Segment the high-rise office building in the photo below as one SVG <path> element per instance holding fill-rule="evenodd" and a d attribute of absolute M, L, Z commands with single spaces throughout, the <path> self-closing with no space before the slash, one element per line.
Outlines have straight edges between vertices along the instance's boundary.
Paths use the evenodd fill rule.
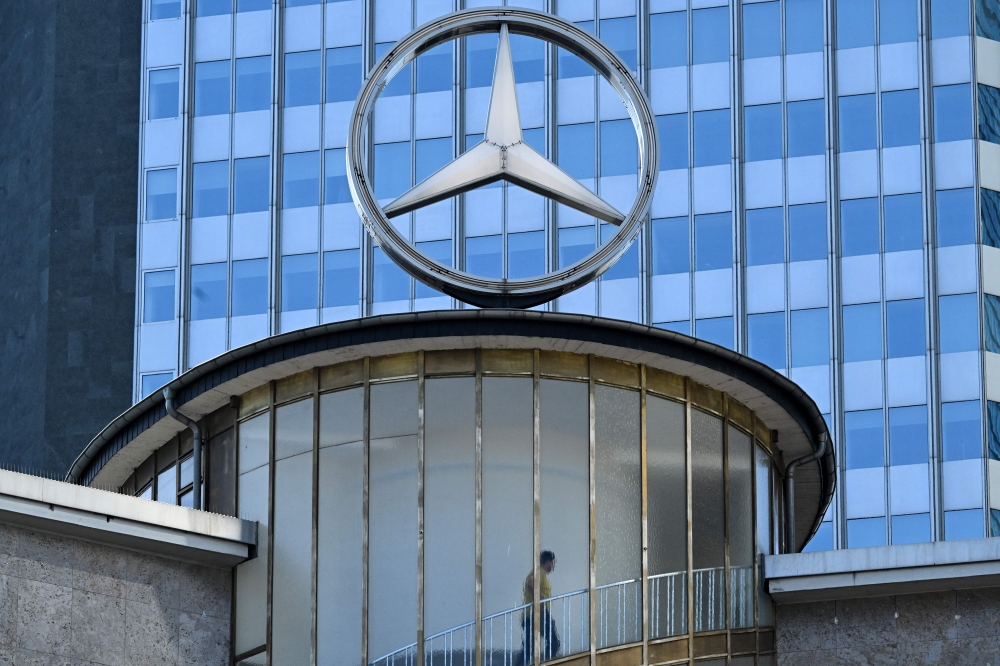
<path fill-rule="evenodd" d="M 658 119 L 661 158 L 657 193 L 643 235 L 601 279 L 541 308 L 643 322 L 708 339 L 759 359 L 805 388 L 827 418 L 837 446 L 838 496 L 810 548 L 852 547 L 989 536 L 1000 531 L 1000 496 L 988 489 L 1000 476 L 1000 309 L 1000 20 L 995 4 L 962 0 L 784 0 L 747 3 L 702 0 L 522 0 L 516 4 L 558 14 L 594 34 L 615 49 L 645 88 Z M 447 0 L 186 0 L 148 0 L 144 10 L 137 331 L 133 391 L 137 400 L 183 371 L 225 351 L 277 333 L 359 316 L 418 310 L 468 307 L 411 279 L 381 252 L 360 225 L 347 184 L 344 150 L 349 117 L 366 72 L 410 29 L 454 10 L 491 3 Z M 498 37 L 484 34 L 439 45 L 402 69 L 381 94 L 369 132 L 376 196 L 388 202 L 481 139 Z M 396 219 L 397 226 L 427 257 L 481 276 L 520 278 L 571 265 L 607 239 L 614 228 L 511 185 L 491 185 Z M 511 46 L 525 140 L 608 201 L 627 209 L 636 191 L 634 129 L 618 96 L 583 60 L 537 39 L 514 35 Z"/>
<path fill-rule="evenodd" d="M 99 3 L 77 2 L 4 3 L 0 10 L 0 91 L 0 269 L 4 278 L 0 296 L 0 420 L 6 434 L 0 442 L 0 460 L 4 466 L 62 475 L 91 434 L 132 404 L 132 392 L 135 291 L 136 223 L 142 7 L 131 0 L 112 0 Z"/>

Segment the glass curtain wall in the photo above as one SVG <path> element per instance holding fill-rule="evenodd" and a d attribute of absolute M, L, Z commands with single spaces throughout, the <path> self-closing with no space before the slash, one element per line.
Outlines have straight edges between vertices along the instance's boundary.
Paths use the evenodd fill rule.
<path fill-rule="evenodd" d="M 461 350 L 377 357 L 306 371 L 244 395 L 238 429 L 238 515 L 261 522 L 259 557 L 237 567 L 235 643 L 239 663 L 262 663 L 268 649 L 271 664 L 418 665 L 514 666 L 607 649 L 633 650 L 638 658 L 691 650 L 691 634 L 732 635 L 731 642 L 757 651 L 757 626 L 770 626 L 770 602 L 760 590 L 755 562 L 772 548 L 769 432 L 749 411 L 719 393 L 662 371 L 596 357 L 534 351 Z"/>

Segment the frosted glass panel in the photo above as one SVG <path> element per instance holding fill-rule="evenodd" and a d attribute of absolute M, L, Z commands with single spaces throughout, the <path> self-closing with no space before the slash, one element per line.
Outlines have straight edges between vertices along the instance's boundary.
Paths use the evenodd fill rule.
<path fill-rule="evenodd" d="M 483 622 L 483 654 L 491 656 L 493 664 L 521 663 L 523 637 L 521 608 L 524 596 L 523 584 L 527 575 L 531 573 L 535 557 L 532 552 L 533 530 L 533 397 L 532 379 L 527 378 L 484 377 L 483 382 L 483 430 L 482 441 L 483 489 L 482 522 L 483 544 L 482 602 Z"/>
<path fill-rule="evenodd" d="M 685 457 L 686 453 L 684 409 L 682 404 L 647 395 L 647 461 L 649 564 L 649 629 L 651 638 L 679 635 L 687 631 L 687 503 Z"/>
<path fill-rule="evenodd" d="M 452 658 L 456 664 L 470 663 L 474 655 L 475 633 L 475 491 L 476 402 L 474 378 L 428 379 L 425 386 L 425 553 L 424 575 L 425 621 L 425 654 L 433 655 L 429 663 L 443 663 Z"/>
<path fill-rule="evenodd" d="M 275 459 L 279 460 L 311 450 L 313 439 L 313 399 L 309 398 L 301 401 L 280 407 L 276 411 L 276 428 Z"/>
<path fill-rule="evenodd" d="M 239 424 L 239 447 L 238 470 L 241 475 L 267 464 L 269 460 L 269 437 L 270 417 L 269 413 L 265 413 Z"/>
<path fill-rule="evenodd" d="M 313 454 L 311 450 L 275 462 L 274 531 L 275 535 L 272 601 L 272 663 L 276 666 L 293 666 L 309 662 L 311 655 L 312 541 L 312 506 Z M 287 413 L 278 410 L 276 435 L 278 442 L 285 430 Z M 308 421 L 312 425 L 312 399 L 309 400 Z"/>
<path fill-rule="evenodd" d="M 369 663 L 390 655 L 397 655 L 390 662 L 413 658 L 407 655 L 416 639 L 417 597 L 417 383 L 412 381 L 373 385 L 370 390 L 371 416 L 369 511 L 369 582 L 368 637 Z"/>
<path fill-rule="evenodd" d="M 729 483 L 730 586 L 730 628 L 753 627 L 753 567 L 754 557 L 753 534 L 753 465 L 751 440 L 749 436 L 730 426 L 728 447 Z"/>
<path fill-rule="evenodd" d="M 268 519 L 269 478 L 268 451 L 269 414 L 265 413 L 239 425 L 240 471 L 238 482 L 238 518 L 259 522 L 258 533 L 258 557 L 236 566 L 236 615 L 234 645 L 237 653 L 247 652 L 266 644 L 268 547 L 269 540 Z"/>
<path fill-rule="evenodd" d="M 551 600 L 542 585 L 543 612 L 541 622 L 543 660 L 589 650 L 589 563 L 590 541 L 589 474 L 589 409 L 588 384 L 554 380 L 541 380 L 540 385 L 541 465 L 540 472 L 541 498 L 541 550 L 553 551 L 558 566 L 545 576 L 551 586 Z"/>
<path fill-rule="evenodd" d="M 770 459 L 767 452 L 755 446 L 756 503 L 757 521 L 757 553 L 758 561 L 762 560 L 764 555 L 772 554 L 773 534 L 771 506 L 772 489 L 771 491 Z M 772 603 L 764 587 L 764 580 L 762 576 L 759 581 L 758 594 L 758 626 L 773 626 L 773 608 Z"/>
<path fill-rule="evenodd" d="M 725 583 L 724 576 L 725 554 L 725 507 L 724 496 L 722 420 L 692 408 L 692 548 L 693 552 L 695 621 L 694 632 L 721 629 L 725 627 Z"/>
<path fill-rule="evenodd" d="M 639 392 L 598 385 L 595 389 L 595 409 L 596 425 L 595 458 L 596 562 L 598 647 L 604 647 L 634 642 L 642 640 L 642 606 L 641 593 L 642 553 L 640 399 Z"/>
<path fill-rule="evenodd" d="M 320 447 L 331 446 L 345 443 L 363 441 L 363 411 L 364 391 L 361 387 L 323 394 L 320 399 Z"/>

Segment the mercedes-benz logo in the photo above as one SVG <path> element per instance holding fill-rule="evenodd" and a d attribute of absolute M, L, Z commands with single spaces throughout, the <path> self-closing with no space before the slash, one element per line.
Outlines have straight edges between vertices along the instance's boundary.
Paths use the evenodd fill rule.
<path fill-rule="evenodd" d="M 640 231 L 654 192 L 658 168 L 658 145 L 655 120 L 645 96 L 626 66 L 613 51 L 591 35 L 554 16 L 524 9 L 493 8 L 458 11 L 411 32 L 386 54 L 364 86 L 355 105 L 346 151 L 349 184 L 361 219 L 382 250 L 418 280 L 470 304 L 485 307 L 529 307 L 551 300 L 596 278 L 623 254 Z M 496 31 L 500 34 L 484 140 L 382 208 L 375 198 L 365 154 L 367 122 L 379 93 L 396 73 L 422 52 L 459 36 Z M 446 267 L 424 256 L 387 220 L 502 179 L 620 227 L 614 237 L 589 256 L 571 266 L 539 277 L 512 280 L 485 278 Z M 585 187 L 523 141 L 509 41 L 509 32 L 533 36 L 559 45 L 590 63 L 614 87 L 623 100 L 638 135 L 639 169 L 638 194 L 626 215 Z"/>

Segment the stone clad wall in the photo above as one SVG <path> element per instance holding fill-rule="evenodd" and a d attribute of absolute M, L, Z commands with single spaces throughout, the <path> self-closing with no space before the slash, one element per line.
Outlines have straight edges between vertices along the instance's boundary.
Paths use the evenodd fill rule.
<path fill-rule="evenodd" d="M 226 666 L 229 658 L 231 591 L 231 571 L 175 561 L 96 544 L 0 524 L 0 665 L 20 664 L 72 666 L 105 665 L 109 666 L 198 664 Z"/>
<path fill-rule="evenodd" d="M 820 666 L 854 664 L 876 664 L 888 666 L 961 665 L 1000 666 L 1000 588 L 981 589 L 783 605 L 777 606 L 776 633 L 779 666 Z"/>

